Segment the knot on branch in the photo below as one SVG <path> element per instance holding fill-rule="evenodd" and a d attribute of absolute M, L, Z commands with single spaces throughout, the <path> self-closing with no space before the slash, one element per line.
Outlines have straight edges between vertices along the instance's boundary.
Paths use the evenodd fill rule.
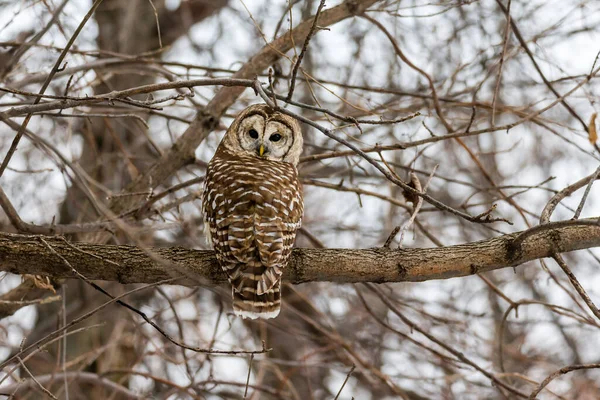
<path fill-rule="evenodd" d="M 506 260 L 510 262 L 511 264 L 522 258 L 523 252 L 522 244 L 522 240 L 520 240 L 519 236 L 514 237 L 516 238 L 506 240 L 505 245 L 505 254 Z"/>
<path fill-rule="evenodd" d="M 349 13 L 353 15 L 357 15 L 363 11 L 361 10 L 360 9 L 360 2 L 355 0 L 351 0 L 353 1 L 348 1 L 346 2 L 347 8 Z"/>
<path fill-rule="evenodd" d="M 196 118 L 201 124 L 201 125 L 206 131 L 210 131 L 214 130 L 218 126 L 219 118 L 210 113 L 205 110 L 202 110 L 197 113 Z"/>

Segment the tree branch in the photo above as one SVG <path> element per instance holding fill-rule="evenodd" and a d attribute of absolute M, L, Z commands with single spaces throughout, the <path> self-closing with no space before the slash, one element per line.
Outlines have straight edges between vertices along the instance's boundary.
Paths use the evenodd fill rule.
<path fill-rule="evenodd" d="M 545 224 L 542 229 L 537 226 L 530 235 L 523 232 L 513 233 L 486 240 L 447 247 L 391 250 L 383 248 L 361 249 L 294 249 L 290 265 L 284 270 L 284 280 L 294 283 L 317 281 L 330 281 L 342 283 L 361 282 L 386 282 L 421 281 L 466 276 L 522 264 L 528 261 L 551 256 L 556 252 L 560 253 L 600 246 L 600 227 L 590 223 L 598 219 L 586 219 L 577 221 L 563 221 Z M 180 278 L 177 284 L 194 286 L 200 282 L 213 283 L 225 282 L 226 278 L 217 264 L 213 251 L 188 249 L 179 247 L 163 248 L 148 248 L 80 243 L 72 244 L 60 237 L 43 237 L 56 253 L 49 250 L 39 236 L 0 233 L 0 270 L 17 274 L 47 275 L 56 278 L 73 278 L 74 274 L 57 254 L 65 259 L 82 275 L 91 280 L 104 280 L 125 283 L 153 283 L 170 278 Z M 517 236 L 525 239 L 515 242 Z"/>

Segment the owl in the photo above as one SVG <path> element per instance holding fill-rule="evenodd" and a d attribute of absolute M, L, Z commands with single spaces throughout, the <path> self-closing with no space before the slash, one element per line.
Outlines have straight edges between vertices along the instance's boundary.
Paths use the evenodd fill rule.
<path fill-rule="evenodd" d="M 263 104 L 256 104 L 247 108 L 238 115 L 225 134 L 207 168 L 202 204 L 206 235 L 214 248 L 218 262 L 227 275 L 232 287 L 234 313 L 245 318 L 274 318 L 279 314 L 281 305 L 281 279 L 283 270 L 288 263 L 297 231 L 301 225 L 303 210 L 303 199 L 296 168 L 303 146 L 303 140 L 299 124 L 296 120 Z"/>

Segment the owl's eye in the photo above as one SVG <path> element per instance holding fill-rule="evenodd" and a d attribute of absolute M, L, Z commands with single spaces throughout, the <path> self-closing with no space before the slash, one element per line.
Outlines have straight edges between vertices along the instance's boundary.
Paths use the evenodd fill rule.
<path fill-rule="evenodd" d="M 282 137 L 280 134 L 276 133 L 272 135 L 271 135 L 269 139 L 270 141 L 275 142 L 279 141 Z"/>
<path fill-rule="evenodd" d="M 249 136 L 254 139 L 257 139 L 259 135 L 257 131 L 254 129 L 252 129 L 248 131 Z"/>

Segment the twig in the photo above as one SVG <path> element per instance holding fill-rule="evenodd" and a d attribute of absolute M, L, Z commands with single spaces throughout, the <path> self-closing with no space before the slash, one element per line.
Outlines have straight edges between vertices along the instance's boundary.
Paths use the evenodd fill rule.
<path fill-rule="evenodd" d="M 270 92 L 272 95 L 272 99 L 273 103 L 277 105 L 277 96 L 275 92 L 274 86 L 273 75 L 273 69 L 271 68 L 269 68 L 268 73 L 268 79 Z"/>
<path fill-rule="evenodd" d="M 551 216 L 559 203 L 565 198 L 569 196 L 592 181 L 598 179 L 597 170 L 595 172 L 566 187 L 559 192 L 554 195 L 547 203 L 540 215 L 540 224 L 544 224 L 550 221 Z"/>
<path fill-rule="evenodd" d="M 600 175 L 600 168 L 599 166 L 589 179 L 586 189 L 580 202 L 572 219 L 576 220 L 577 219 L 578 219 L 582 211 L 588 196 L 593 184 L 595 181 Z"/>
<path fill-rule="evenodd" d="M 383 24 L 366 14 L 362 14 L 361 17 L 369 21 L 385 34 L 392 45 L 397 56 L 412 69 L 421 75 L 426 79 L 431 90 L 431 94 L 436 112 L 443 126 L 445 127 L 449 134 L 454 132 L 453 128 L 443 115 L 437 92 L 433 78 L 426 72 L 413 63 L 402 51 L 395 38 Z"/>
<path fill-rule="evenodd" d="M 317 24 L 320 14 L 322 10 L 325 5 L 325 0 L 321 0 L 314 18 L 313 23 L 308 34 L 307 35 L 300 53 L 293 67 L 292 74 L 289 91 L 285 101 L 291 100 L 295 87 L 296 76 L 301 63 L 305 53 L 306 53 L 309 43 L 317 28 Z"/>
<path fill-rule="evenodd" d="M 345 379 L 343 383 L 335 397 L 334 400 L 337 400 L 350 377 L 354 370 L 355 370 L 356 366 L 354 363 L 351 368 L 347 374 Z"/>
<path fill-rule="evenodd" d="M 248 388 L 250 378 L 251 374 L 252 363 L 254 356 L 254 354 L 251 354 L 250 357 L 249 363 L 248 372 L 245 389 L 244 392 L 244 400 L 247 398 Z M 264 348 L 264 344 L 263 342 L 263 346 Z"/>
<path fill-rule="evenodd" d="M 55 296 L 51 296 L 43 298 L 32 300 L 20 300 L 22 301 L 14 300 L 6 300 L 0 299 L 0 304 L 15 305 L 23 306 L 39 304 L 45 304 L 61 300 L 61 296 L 57 295 Z"/>
<path fill-rule="evenodd" d="M 157 29 L 157 33 L 159 44 L 159 48 L 162 49 L 163 47 L 162 38 L 159 20 L 158 13 L 156 8 L 154 5 L 152 0 L 148 0 L 153 10 L 154 15 Z"/>
<path fill-rule="evenodd" d="M 67 367 L 66 363 L 67 353 L 67 335 L 63 335 L 61 354 L 61 360 L 64 377 L 63 380 L 65 395 L 65 399 L 69 400 L 69 390 L 67 376 Z M 66 294 L 66 285 L 62 285 L 61 288 L 62 301 L 61 306 L 61 312 L 62 316 L 61 321 L 63 327 L 67 325 L 67 321 Z"/>
<path fill-rule="evenodd" d="M 184 340 L 184 328 L 181 319 L 178 314 L 177 309 L 175 305 L 167 293 L 160 286 L 156 290 L 167 302 L 170 308 L 176 322 L 181 340 Z M 180 347 L 181 354 L 184 361 L 184 363 L 188 377 L 190 380 L 190 385 L 193 386 L 195 381 L 195 373 L 191 370 L 188 357 L 185 349 Z"/>
<path fill-rule="evenodd" d="M 553 224 L 549 221 L 556 207 L 563 199 L 582 187 L 587 184 L 586 190 L 582 198 L 571 222 L 577 222 L 586 200 L 588 194 L 594 181 L 600 176 L 600 166 L 595 172 L 588 176 L 581 179 L 573 184 L 569 185 L 551 198 L 546 205 L 543 210 L 540 217 L 540 225 L 537 227 L 544 227 Z M 567 276 L 571 284 L 575 289 L 581 298 L 586 304 L 592 313 L 600 320 L 600 310 L 595 305 L 566 263 L 562 257 L 558 252 L 554 252 L 552 256 L 563 271 Z M 524 235 L 519 235 L 512 244 L 518 246 L 517 240 Z"/>
<path fill-rule="evenodd" d="M 598 60 L 600 57 L 600 49 L 597 53 L 591 68 L 589 73 L 588 76 L 591 76 L 593 73 Z"/>
<path fill-rule="evenodd" d="M 383 246 L 385 248 L 390 248 L 391 244 L 400 230 L 401 228 L 400 224 L 393 229 L 388 237 L 385 242 Z"/>
<path fill-rule="evenodd" d="M 596 305 L 593 302 L 585 290 L 567 264 L 562 257 L 557 252 L 552 256 L 557 263 L 563 271 L 567 276 L 572 285 L 575 289 L 581 298 L 596 317 L 600 322 L 600 311 Z"/>
<path fill-rule="evenodd" d="M 56 396 L 54 395 L 39 382 L 26 366 L 22 359 L 19 357 L 16 358 L 21 366 L 30 377 L 30 378 L 42 392 L 52 399 L 57 400 L 58 400 Z"/>
<path fill-rule="evenodd" d="M 531 393 L 528 400 L 535 400 L 540 392 L 553 380 L 559 376 L 573 371 L 587 369 L 593 369 L 600 368 L 600 363 L 593 364 L 571 365 L 560 369 L 551 374 L 540 383 Z"/>
<path fill-rule="evenodd" d="M 35 114 L 37 115 L 54 117 L 65 118 L 91 118 L 95 117 L 108 118 L 133 118 L 137 120 L 141 123 L 147 128 L 149 128 L 147 121 L 139 115 L 131 113 L 113 113 L 115 114 L 107 113 L 100 113 L 70 114 L 54 113 L 41 112 Z M 7 169 L 11 170 L 10 168 Z"/>
<path fill-rule="evenodd" d="M 511 21 L 510 9 L 512 0 L 508 0 L 507 6 L 506 17 L 506 25 L 503 40 L 503 45 L 501 54 L 497 79 L 491 106 L 492 110 L 491 123 L 493 127 L 495 125 L 495 121 L 496 107 L 500 86 L 502 78 L 502 74 L 509 42 L 509 38 L 511 27 L 510 23 Z"/>
<path fill-rule="evenodd" d="M 302 108 L 323 113 L 331 116 L 341 121 L 356 124 L 379 125 L 391 125 L 408 121 L 414 118 L 423 115 L 419 112 L 416 112 L 404 117 L 391 120 L 379 119 L 381 120 L 372 120 L 358 119 L 353 117 L 340 115 L 328 109 L 303 103 L 296 101 L 288 100 L 283 96 L 275 94 L 272 89 L 266 90 L 265 91 L 268 95 L 273 96 L 277 99 L 284 101 L 289 104 Z M 276 104 L 275 101 L 272 102 Z"/>

